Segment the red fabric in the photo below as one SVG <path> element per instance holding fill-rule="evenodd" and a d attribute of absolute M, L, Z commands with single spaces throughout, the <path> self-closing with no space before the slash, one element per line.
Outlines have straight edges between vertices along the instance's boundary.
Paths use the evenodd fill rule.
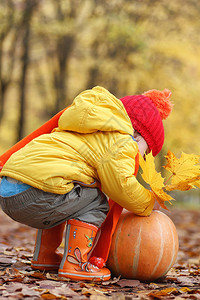
<path fill-rule="evenodd" d="M 132 96 L 126 96 L 120 99 L 122 102 L 132 123 L 134 129 L 140 133 L 147 143 L 154 156 L 155 156 L 161 151 L 164 141 L 164 129 L 161 116 L 157 108 L 149 97 L 142 95 L 134 95 Z"/>
<path fill-rule="evenodd" d="M 61 111 L 58 113 L 44 124 L 33 132 L 24 138 L 14 145 L 7 151 L 2 155 L 0 157 L 0 172 L 3 166 L 12 154 L 17 151 L 28 143 L 35 138 L 41 135 L 42 134 L 49 133 L 55 128 L 58 126 L 58 120 L 59 118 L 66 108 L 65 109 Z"/>
<path fill-rule="evenodd" d="M 110 199 L 109 201 L 110 207 L 110 209 L 107 216 L 105 221 L 104 222 L 101 227 L 101 233 L 97 244 L 90 255 L 93 256 L 104 258 L 105 263 L 108 257 L 111 244 L 112 240 L 112 236 L 116 227 L 118 221 L 122 212 L 123 208 L 119 205 Z"/>

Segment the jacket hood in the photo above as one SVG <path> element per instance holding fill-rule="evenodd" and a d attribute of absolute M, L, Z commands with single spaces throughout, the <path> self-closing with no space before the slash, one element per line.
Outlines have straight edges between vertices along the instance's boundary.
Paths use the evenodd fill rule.
<path fill-rule="evenodd" d="M 70 107 L 64 111 L 59 120 L 58 125 L 59 129 L 62 130 L 73 131 L 79 133 L 90 133 L 100 131 L 117 131 L 124 134 L 133 134 L 133 128 L 129 117 L 121 101 L 104 88 L 96 85 L 93 89 L 84 91 L 77 96 Z"/>

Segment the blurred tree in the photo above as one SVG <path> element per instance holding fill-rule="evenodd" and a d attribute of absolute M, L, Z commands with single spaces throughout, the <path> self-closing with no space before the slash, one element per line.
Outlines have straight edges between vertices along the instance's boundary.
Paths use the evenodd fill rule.
<path fill-rule="evenodd" d="M 29 55 L 30 41 L 31 20 L 34 13 L 36 9 L 38 4 L 38 0 L 24 0 L 23 6 L 24 4 L 23 14 L 21 24 L 21 35 L 22 39 L 21 54 L 21 74 L 19 80 L 19 102 L 20 110 L 18 126 L 17 131 L 17 138 L 16 142 L 22 139 L 24 135 L 24 130 L 26 117 L 25 115 L 27 96 L 27 76 L 30 59 Z"/>
<path fill-rule="evenodd" d="M 67 95 L 67 89 L 68 67 L 74 43 L 75 37 L 72 31 L 67 30 L 67 32 L 64 31 L 56 37 L 54 46 L 54 50 L 49 57 L 49 59 L 53 59 L 53 69 L 51 71 L 55 93 L 55 104 L 51 113 L 53 115 L 64 108 Z M 70 2 L 69 6 L 65 8 L 63 1 L 59 1 L 53 0 L 52 3 L 55 11 L 54 20 L 56 26 L 63 27 L 65 26 L 68 27 L 68 21 L 76 17 L 74 11 L 76 7 L 74 2 Z M 54 36 L 49 36 L 50 40 Z"/>
<path fill-rule="evenodd" d="M 92 36 L 89 47 L 90 47 L 89 53 L 90 65 L 87 85 L 91 87 L 98 84 L 105 86 L 113 93 L 117 95 L 123 95 L 127 92 L 127 88 L 130 84 L 130 73 L 136 72 L 137 68 L 137 64 L 131 60 L 139 54 L 141 54 L 145 45 L 143 38 L 143 34 L 137 23 L 138 19 L 134 18 L 130 19 L 126 18 L 127 14 L 127 4 L 123 1 L 109 1 L 105 0 L 103 1 L 98 1 L 94 7 L 92 18 L 93 23 L 90 20 L 90 25 L 95 33 Z M 134 84 L 131 84 L 132 94 L 135 88 Z"/>
<path fill-rule="evenodd" d="M 80 47 L 78 40 L 79 33 L 84 25 L 86 19 L 89 12 L 87 8 L 90 1 L 82 1 L 78 0 L 74 1 L 52 0 L 48 3 L 49 10 L 46 9 L 46 5 L 41 6 L 41 9 L 37 19 L 36 33 L 38 36 L 43 38 L 43 45 L 45 49 L 47 65 L 49 76 L 50 84 L 48 87 L 51 91 L 46 93 L 47 100 L 49 99 L 48 94 L 54 97 L 52 101 L 46 101 L 46 113 L 48 114 L 48 118 L 55 114 L 66 106 L 66 103 L 69 98 L 68 93 L 68 82 L 70 77 L 69 70 L 72 59 L 74 55 L 75 47 Z"/>
<path fill-rule="evenodd" d="M 16 47 L 18 39 L 18 35 L 16 33 L 16 29 L 17 27 L 15 13 L 14 4 L 12 0 L 6 1 L 1 1 L 0 6 L 0 63 L 0 124 L 1 124 L 3 117 L 6 97 L 6 93 L 12 81 L 13 72 L 14 66 L 16 62 L 15 57 Z M 9 44 L 7 41 L 9 38 Z"/>

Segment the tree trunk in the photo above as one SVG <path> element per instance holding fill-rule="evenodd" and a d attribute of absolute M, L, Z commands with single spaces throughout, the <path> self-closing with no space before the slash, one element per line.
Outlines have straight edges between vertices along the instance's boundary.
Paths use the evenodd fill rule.
<path fill-rule="evenodd" d="M 3 117 L 4 113 L 5 99 L 7 90 L 11 82 L 12 77 L 12 73 L 14 65 L 15 49 L 16 40 L 15 36 L 12 42 L 12 46 L 9 51 L 10 55 L 8 54 L 10 58 L 9 63 L 7 63 L 7 71 L 5 75 L 3 73 L 3 58 L 4 42 L 8 36 L 13 26 L 14 22 L 14 6 L 12 0 L 7 0 L 9 1 L 5 2 L 5 7 L 4 7 L 6 14 L 7 18 L 6 25 L 3 31 L 1 31 L 0 38 L 0 124 L 1 124 Z"/>
<path fill-rule="evenodd" d="M 64 108 L 65 106 L 66 97 L 67 93 L 67 85 L 68 65 L 70 56 L 73 46 L 74 41 L 73 37 L 69 36 L 62 36 L 58 42 L 57 47 L 57 57 L 58 71 L 54 73 L 54 83 L 56 94 L 56 100 L 53 112 L 53 115 Z"/>
<path fill-rule="evenodd" d="M 34 11 L 37 4 L 37 0 L 25 0 L 25 5 L 23 22 L 24 26 L 24 32 L 22 44 L 21 68 L 21 75 L 19 83 L 20 93 L 19 99 L 20 105 L 19 111 L 20 110 L 19 120 L 17 132 L 17 141 L 21 140 L 23 138 L 26 118 L 25 117 L 26 104 L 27 94 L 26 95 L 27 89 L 27 79 L 29 63 L 30 38 L 31 24 L 31 19 Z"/>

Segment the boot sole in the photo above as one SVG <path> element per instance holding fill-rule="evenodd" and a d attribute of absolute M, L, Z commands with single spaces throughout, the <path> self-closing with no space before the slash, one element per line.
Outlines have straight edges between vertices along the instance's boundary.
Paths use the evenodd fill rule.
<path fill-rule="evenodd" d="M 35 270 L 48 271 L 53 270 L 57 270 L 59 269 L 59 265 L 55 265 L 47 264 L 46 265 L 42 264 L 31 264 L 31 268 Z"/>
<path fill-rule="evenodd" d="M 99 275 L 92 275 L 92 273 L 88 274 L 89 275 L 85 274 L 77 274 L 64 272 L 60 272 L 57 274 L 61 277 L 64 277 L 69 278 L 75 280 L 91 280 L 96 279 L 98 281 L 105 281 L 110 279 L 111 277 L 111 275 L 109 274 L 103 275 L 97 276 Z"/>

